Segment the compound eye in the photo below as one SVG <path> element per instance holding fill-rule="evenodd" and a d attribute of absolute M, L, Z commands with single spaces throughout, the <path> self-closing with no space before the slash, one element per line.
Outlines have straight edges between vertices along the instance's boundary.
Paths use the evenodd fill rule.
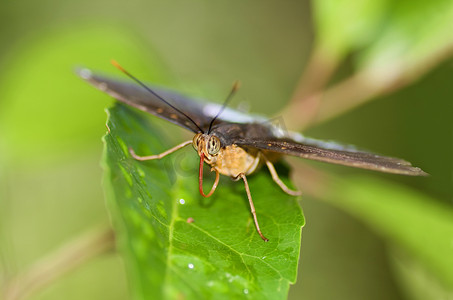
<path fill-rule="evenodd" d="M 219 139 L 217 137 L 213 136 L 211 136 L 208 142 L 207 148 L 208 152 L 210 155 L 214 155 L 218 153 L 220 149 L 221 144 Z"/>
<path fill-rule="evenodd" d="M 200 139 L 202 134 L 200 133 L 199 133 L 195 135 L 193 139 L 193 145 L 196 150 L 198 150 L 200 142 Z"/>

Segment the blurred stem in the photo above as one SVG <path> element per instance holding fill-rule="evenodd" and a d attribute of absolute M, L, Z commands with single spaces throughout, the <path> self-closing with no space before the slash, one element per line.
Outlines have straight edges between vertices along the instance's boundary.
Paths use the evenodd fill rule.
<path fill-rule="evenodd" d="M 290 128 L 297 130 L 302 130 L 314 125 L 324 122 L 378 97 L 389 93 L 399 89 L 412 83 L 444 60 L 452 56 L 453 52 L 453 43 L 414 65 L 408 66 L 391 67 L 387 66 L 378 71 L 370 69 L 364 69 L 323 91 L 322 86 L 326 81 L 330 75 L 326 69 L 320 68 L 321 75 L 319 79 L 310 79 L 305 77 L 315 74 L 321 63 L 315 61 L 320 59 L 312 57 L 313 61 L 309 63 L 308 69 L 302 77 L 293 98 L 287 107 L 281 113 Z M 331 72 L 334 65 L 330 65 Z"/>
<path fill-rule="evenodd" d="M 325 199 L 327 195 L 326 190 L 331 187 L 332 181 L 332 176 L 325 172 L 317 168 L 315 168 L 306 163 L 302 162 L 297 158 L 287 158 L 293 168 L 292 177 L 298 189 L 302 191 L 302 197 L 305 195 L 313 197 L 317 199 Z"/>
<path fill-rule="evenodd" d="M 327 84 L 338 65 L 340 59 L 333 55 L 318 44 L 313 49 L 305 69 L 300 77 L 289 104 L 279 115 L 283 115 L 286 123 L 289 128 L 297 128 L 301 126 L 301 123 L 309 124 L 316 115 L 320 104 L 320 98 L 313 96 L 323 90 L 325 85 Z M 297 106 L 298 112 L 291 111 Z"/>
<path fill-rule="evenodd" d="M 313 125 L 324 122 L 348 111 L 353 109 L 358 106 L 378 97 L 399 89 L 410 83 L 404 75 L 391 77 L 391 80 L 380 81 L 378 80 L 373 80 L 373 74 L 365 70 L 355 74 L 326 90 L 311 96 L 319 102 L 317 109 L 316 115 L 311 119 L 309 123 L 305 122 L 296 127 L 302 130 Z M 297 105 L 297 110 L 304 109 Z"/>
<path fill-rule="evenodd" d="M 25 299 L 56 280 L 65 274 L 77 268 L 98 255 L 103 254 L 114 249 L 115 243 L 114 233 L 111 228 L 105 228 L 101 230 L 91 231 L 80 236 L 64 245 L 59 249 L 43 258 L 38 261 L 27 270 L 6 282 L 3 291 L 3 299 L 8 300 L 14 300 Z"/>

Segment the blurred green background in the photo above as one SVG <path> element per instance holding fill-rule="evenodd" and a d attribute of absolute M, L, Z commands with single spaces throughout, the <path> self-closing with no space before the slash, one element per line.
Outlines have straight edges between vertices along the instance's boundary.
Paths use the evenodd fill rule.
<path fill-rule="evenodd" d="M 241 103 L 257 114 L 274 115 L 288 103 L 300 77 L 314 53 L 322 53 L 322 62 L 336 70 L 331 82 L 339 82 L 363 70 L 370 70 L 374 82 L 379 85 L 394 74 L 404 74 L 402 82 L 415 81 L 384 95 L 378 94 L 373 101 L 309 129 L 306 135 L 349 143 L 384 154 L 405 158 L 432 175 L 428 178 L 411 178 L 314 164 L 337 175 L 373 178 L 392 182 L 411 193 L 428 201 L 429 207 L 451 216 L 453 193 L 453 125 L 453 71 L 452 46 L 453 10 L 451 1 L 347 1 L 341 4 L 331 1 L 310 2 L 306 1 L 143 1 L 115 2 L 102 0 L 69 2 L 48 0 L 44 1 L 2 1 L 0 13 L 0 225 L 0 279 L 3 283 L 73 238 L 93 228 L 109 224 L 101 183 L 102 171 L 99 164 L 102 148 L 101 137 L 106 130 L 104 108 L 113 101 L 76 77 L 72 70 L 81 65 L 107 73 L 118 74 L 108 61 L 114 58 L 144 81 L 153 81 L 153 77 L 169 78 L 167 82 L 156 82 L 187 93 L 220 102 L 228 92 L 233 81 L 241 79 L 242 87 L 232 106 Z M 408 253 L 398 242 L 398 236 L 391 238 L 380 230 L 341 204 L 334 205 L 306 194 L 301 201 L 307 222 L 303 232 L 301 259 L 297 284 L 290 289 L 290 299 L 429 299 L 420 295 L 439 295 L 452 298 L 451 274 L 440 275 L 416 260 L 418 252 Z M 126 276 L 119 255 L 111 253 L 90 261 L 34 295 L 29 299 L 128 299 Z M 453 254 L 453 232 L 448 230 L 438 238 L 450 246 L 444 264 L 451 263 Z M 171 140 L 177 143 L 183 139 L 182 129 L 172 128 Z M 376 198 L 387 196 L 376 188 Z M 436 215 L 429 214 L 425 219 L 438 219 Z M 305 179 L 297 177 L 296 184 Z"/>

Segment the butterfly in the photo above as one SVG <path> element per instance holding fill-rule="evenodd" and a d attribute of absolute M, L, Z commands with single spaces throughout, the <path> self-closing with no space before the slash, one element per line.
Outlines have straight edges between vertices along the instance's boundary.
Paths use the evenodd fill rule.
<path fill-rule="evenodd" d="M 138 155 L 130 147 L 129 152 L 133 158 L 140 161 L 160 159 L 184 147 L 192 145 L 200 157 L 199 172 L 199 191 L 202 196 L 208 197 L 213 194 L 218 184 L 220 174 L 228 176 L 234 180 L 242 180 L 244 185 L 257 232 L 264 241 L 268 241 L 260 229 L 247 178 L 262 165 L 266 165 L 275 183 L 287 194 L 297 196 L 300 192 L 288 188 L 280 179 L 272 164 L 284 155 L 290 155 L 312 160 L 389 173 L 417 176 L 427 176 L 425 172 L 402 159 L 382 156 L 371 153 L 360 151 L 334 143 L 320 141 L 304 137 L 300 134 L 280 130 L 270 123 L 240 113 L 226 107 L 239 86 L 236 82 L 222 106 L 210 103 L 204 103 L 170 90 L 150 86 L 143 83 L 112 60 L 113 64 L 135 82 L 124 82 L 95 74 L 87 69 L 80 69 L 75 72 L 90 84 L 121 102 L 171 122 L 195 133 L 192 140 L 186 141 L 162 153 L 145 156 Z M 203 168 L 204 163 L 208 164 L 216 175 L 215 181 L 207 195 L 203 189 Z"/>

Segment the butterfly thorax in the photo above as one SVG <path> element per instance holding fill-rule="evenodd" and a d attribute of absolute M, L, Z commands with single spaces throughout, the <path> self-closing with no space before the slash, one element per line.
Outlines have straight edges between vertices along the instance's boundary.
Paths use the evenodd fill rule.
<path fill-rule="evenodd" d="M 200 157 L 204 155 L 204 161 L 221 174 L 236 178 L 242 173 L 247 175 L 253 172 L 259 164 L 260 160 L 259 151 L 255 149 L 248 149 L 232 144 L 224 146 L 219 138 L 214 134 L 197 133 L 193 139 L 193 145 Z"/>

